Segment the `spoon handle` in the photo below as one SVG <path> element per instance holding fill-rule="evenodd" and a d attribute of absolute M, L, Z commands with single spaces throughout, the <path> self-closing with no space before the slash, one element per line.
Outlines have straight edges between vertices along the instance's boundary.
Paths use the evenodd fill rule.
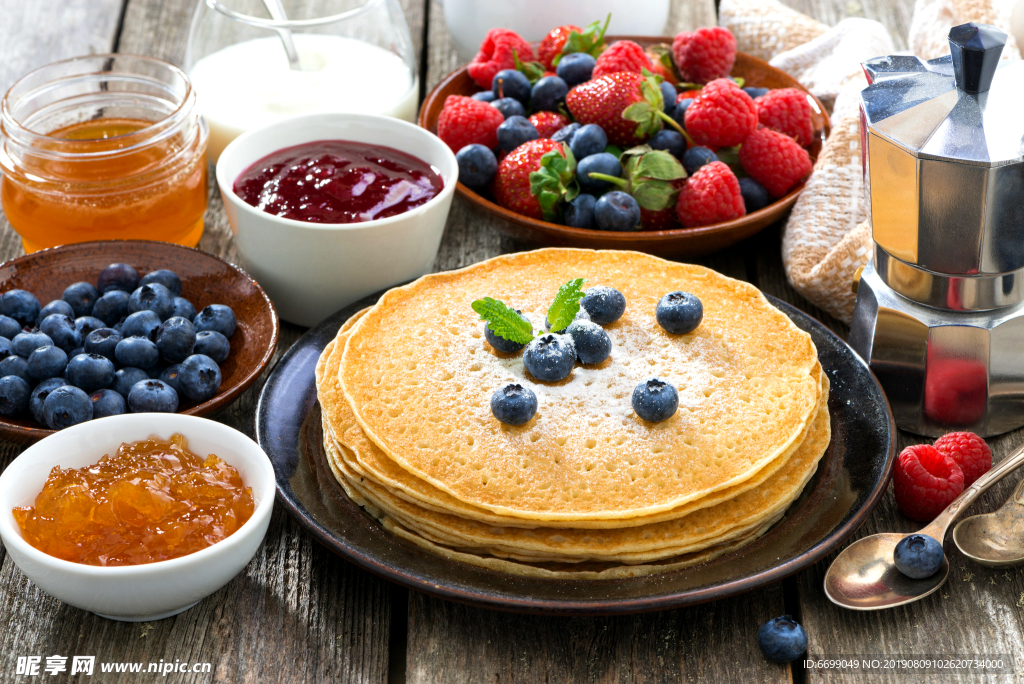
<path fill-rule="evenodd" d="M 981 494 L 1004 477 L 1024 463 L 1024 445 L 1022 445 L 992 468 L 967 488 L 941 513 L 928 525 L 919 532 L 930 536 L 942 543 L 947 529 L 958 516 L 965 509 Z"/>

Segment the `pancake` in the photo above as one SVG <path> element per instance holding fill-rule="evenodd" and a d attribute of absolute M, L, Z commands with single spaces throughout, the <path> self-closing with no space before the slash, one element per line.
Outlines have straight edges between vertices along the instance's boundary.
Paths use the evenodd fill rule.
<path fill-rule="evenodd" d="M 750 480 L 775 460 L 793 452 L 814 415 L 819 399 L 816 352 L 810 338 L 751 286 L 696 265 L 678 264 L 632 252 L 549 249 L 500 257 L 458 271 L 427 276 L 407 286 L 391 290 L 355 324 L 343 349 L 339 373 L 342 390 L 365 436 L 402 469 L 469 506 L 539 523 L 630 519 L 665 512 Z M 561 383 L 539 383 L 527 377 L 520 357 L 496 353 L 483 339 L 480 321 L 470 307 L 471 301 L 489 295 L 520 309 L 538 327 L 559 286 L 576 277 L 588 278 L 585 287 L 608 285 L 622 291 L 628 304 L 622 319 L 605 327 L 614 342 L 611 358 L 596 367 L 578 367 Z M 629 403 L 633 387 L 651 374 L 670 381 L 679 389 L 679 411 L 668 420 L 654 425 L 638 419 Z M 657 324 L 653 311 L 661 296 L 676 289 L 695 293 L 705 306 L 702 324 L 688 335 L 670 335 Z M 522 427 L 500 425 L 489 411 L 490 394 L 512 380 L 526 383 L 539 395 L 538 415 Z"/>

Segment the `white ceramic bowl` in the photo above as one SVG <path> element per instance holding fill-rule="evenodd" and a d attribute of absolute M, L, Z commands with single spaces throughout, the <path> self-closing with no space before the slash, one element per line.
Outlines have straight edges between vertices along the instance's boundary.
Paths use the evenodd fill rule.
<path fill-rule="evenodd" d="M 339 113 L 299 116 L 247 132 L 230 143 L 219 158 L 216 170 L 217 180 L 245 269 L 258 281 L 272 299 L 282 319 L 310 327 L 341 308 L 369 294 L 424 275 L 432 270 L 458 178 L 458 167 L 453 153 L 438 137 L 420 127 L 390 117 Z M 235 179 L 256 161 L 280 149 L 318 140 L 349 140 L 382 145 L 413 155 L 435 168 L 444 181 L 444 190 L 430 201 L 401 215 L 353 224 L 315 224 L 272 216 L 246 203 L 232 190 Z"/>
<path fill-rule="evenodd" d="M 273 466 L 258 444 L 242 433 L 221 423 L 188 415 L 146 413 L 109 417 L 80 424 L 48 436 L 20 454 L 0 476 L 0 535 L 8 553 L 23 573 L 45 592 L 69 604 L 115 620 L 146 622 L 178 614 L 225 585 L 249 563 L 266 534 L 276 492 Z M 94 463 L 105 454 L 114 453 L 123 442 L 140 441 L 154 434 L 167 439 L 175 432 L 186 436 L 191 451 L 204 456 L 213 452 L 238 470 L 244 483 L 252 488 L 256 508 L 251 518 L 229 537 L 196 553 L 170 560 L 134 566 L 101 567 L 69 562 L 43 553 L 26 542 L 11 512 L 14 507 L 32 505 L 53 466 L 80 468 Z"/>

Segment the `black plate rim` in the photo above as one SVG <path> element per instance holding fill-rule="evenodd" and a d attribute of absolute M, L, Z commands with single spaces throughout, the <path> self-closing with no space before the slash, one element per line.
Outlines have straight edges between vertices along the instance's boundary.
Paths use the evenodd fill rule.
<path fill-rule="evenodd" d="M 358 311 L 375 303 L 386 291 L 382 291 L 343 308 L 306 332 L 282 357 L 268 377 L 256 404 L 255 438 L 271 459 L 277 475 L 277 500 L 302 527 L 324 546 L 363 569 L 407 588 L 463 604 L 509 612 L 557 616 L 592 616 L 638 614 L 700 604 L 736 596 L 782 580 L 814 564 L 836 550 L 865 523 L 886 492 L 896 454 L 896 425 L 888 402 L 873 372 L 845 341 L 807 313 L 771 295 L 765 294 L 769 302 L 796 322 L 801 329 L 814 328 L 834 343 L 847 349 L 857 365 L 868 373 L 882 402 L 888 422 L 888 440 L 890 447 L 878 480 L 859 509 L 844 523 L 799 555 L 771 568 L 743 578 L 668 594 L 621 600 L 567 601 L 532 598 L 499 597 L 466 589 L 447 586 L 426 580 L 401 568 L 379 562 L 372 556 L 346 545 L 315 519 L 287 485 L 287 475 L 280 472 L 275 454 L 284 449 L 298 450 L 298 439 L 292 444 L 272 444 L 268 438 L 267 423 L 275 387 L 281 380 L 282 373 L 310 343 L 316 345 L 315 337 L 329 333 L 325 346 L 344 322 Z M 309 370 L 310 378 L 318 355 L 311 357 Z M 558 583 L 568 581 L 530 578 L 534 581 Z M 422 552 L 426 552 L 403 540 L 396 540 Z M 312 404 L 302 409 L 302 416 L 312 409 Z M 585 580 L 593 582 L 610 582 L 618 580 Z"/>

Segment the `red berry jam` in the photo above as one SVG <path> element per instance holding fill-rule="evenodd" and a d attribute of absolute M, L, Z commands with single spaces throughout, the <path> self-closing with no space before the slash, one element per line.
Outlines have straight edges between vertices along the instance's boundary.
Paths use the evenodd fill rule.
<path fill-rule="evenodd" d="M 282 149 L 261 159 L 240 174 L 233 185 L 234 192 L 248 204 L 275 216 L 314 223 L 335 224 L 357 223 L 398 215 L 426 203 L 443 190 L 443 181 L 438 172 L 420 159 L 388 147 L 344 140 L 323 140 Z"/>

